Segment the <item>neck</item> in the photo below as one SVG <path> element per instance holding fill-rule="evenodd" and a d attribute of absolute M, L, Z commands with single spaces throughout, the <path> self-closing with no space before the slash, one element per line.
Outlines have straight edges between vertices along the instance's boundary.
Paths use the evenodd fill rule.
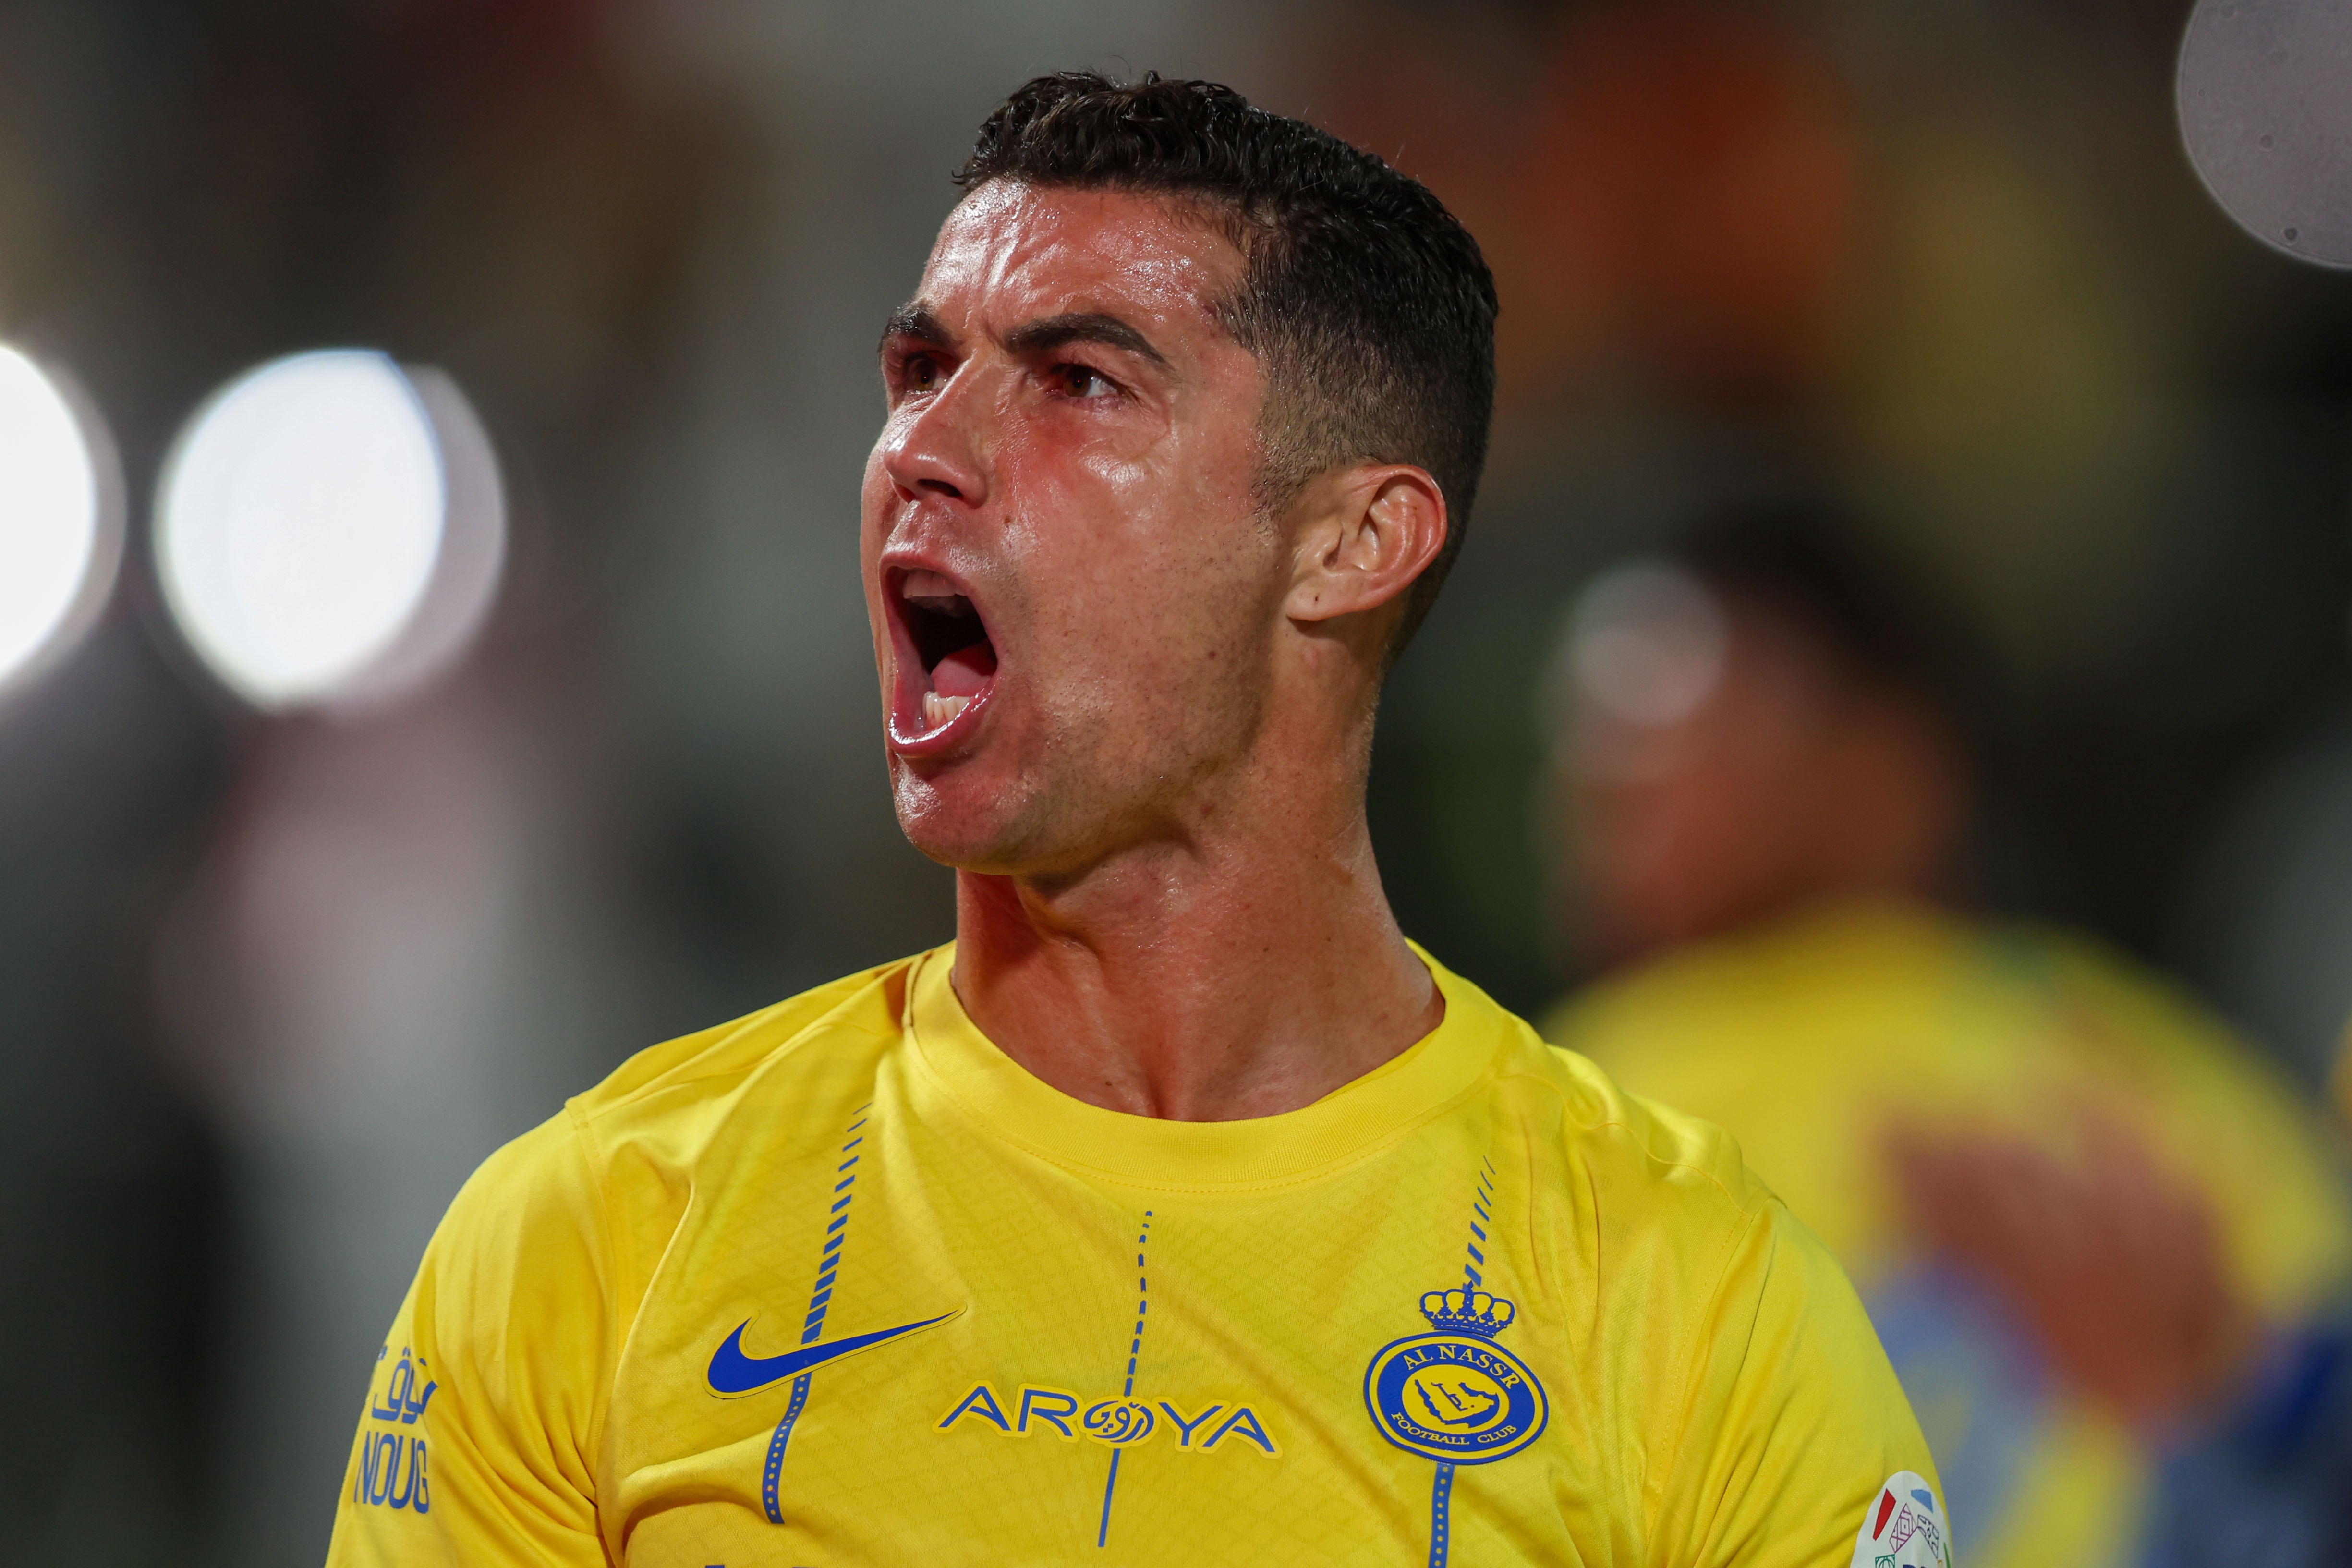
<path fill-rule="evenodd" d="M 1229 1121 L 1274 1115 L 1303 1107 L 1392 1058 L 1438 1026 L 1444 1005 L 1426 968 L 1405 942 L 1382 893 L 1358 791 L 1331 821 L 1297 812 L 1220 810 L 1218 831 L 1123 851 L 1074 877 L 1047 879 L 959 873 L 956 992 L 981 1031 L 1030 1073 L 1069 1096 L 1116 1111 L 1181 1121 Z"/>

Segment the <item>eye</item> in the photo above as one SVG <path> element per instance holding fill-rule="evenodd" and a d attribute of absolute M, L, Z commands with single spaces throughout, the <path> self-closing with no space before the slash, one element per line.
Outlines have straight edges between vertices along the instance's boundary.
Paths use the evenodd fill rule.
<path fill-rule="evenodd" d="M 901 363 L 900 379 L 903 389 L 910 393 L 926 393 L 937 389 L 944 379 L 940 366 L 936 359 L 927 354 L 914 354 Z"/>
<path fill-rule="evenodd" d="M 1055 367 L 1064 395 L 1079 400 L 1097 400 L 1117 396 L 1121 390 L 1118 384 L 1101 373 L 1087 365 L 1076 363 L 1065 363 Z"/>

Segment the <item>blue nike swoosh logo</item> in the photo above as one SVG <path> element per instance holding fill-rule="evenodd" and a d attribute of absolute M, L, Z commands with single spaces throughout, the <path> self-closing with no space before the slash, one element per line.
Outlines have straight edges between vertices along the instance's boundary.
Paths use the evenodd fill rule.
<path fill-rule="evenodd" d="M 776 1356 L 754 1357 L 745 1354 L 740 1342 L 751 1319 L 740 1325 L 714 1352 L 707 1373 L 712 1391 L 726 1397 L 746 1394 L 831 1362 L 908 1335 L 944 1321 L 957 1314 L 953 1311 L 938 1317 L 828 1342 L 810 1345 Z"/>

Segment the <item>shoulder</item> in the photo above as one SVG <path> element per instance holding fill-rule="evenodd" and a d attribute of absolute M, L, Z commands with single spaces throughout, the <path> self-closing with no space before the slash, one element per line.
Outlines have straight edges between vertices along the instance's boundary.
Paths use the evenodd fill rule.
<path fill-rule="evenodd" d="M 902 1037 L 906 987 L 913 958 L 851 974 L 735 1020 L 649 1047 L 636 1054 L 601 1083 L 571 1100 L 565 1107 L 600 1177 L 608 1173 L 622 1151 L 634 1150 L 660 1164 L 688 1163 L 751 1110 L 755 1119 L 787 1135 L 811 1116 L 829 1126 L 827 1107 L 871 1084 L 878 1059 Z"/>
<path fill-rule="evenodd" d="M 1993 927 L 1986 934 L 1986 943 L 2082 1025 L 2129 1044 L 2143 1054 L 2203 1062 L 2286 1092 L 2284 1077 L 2223 1018 L 2177 981 L 2087 932 L 2036 924 Z"/>
<path fill-rule="evenodd" d="M 905 960 L 845 977 L 740 1019 L 641 1050 L 597 1086 L 572 1099 L 555 1117 L 494 1152 L 467 1182 L 436 1236 L 435 1250 L 444 1259 L 528 1257 L 553 1247 L 618 1270 L 624 1296 L 635 1281 L 628 1258 L 660 1242 L 681 1212 L 698 1164 L 729 1135 L 754 1129 L 763 1140 L 831 1145 L 835 1103 L 862 1096 L 873 1081 L 877 1061 L 898 1037 L 906 975 L 913 961 Z"/>
<path fill-rule="evenodd" d="M 1733 1136 L 1717 1124 L 1624 1089 L 1605 1068 L 1580 1053 L 1548 1044 L 1524 1021 L 1423 953 L 1448 1003 L 1446 1028 L 1484 1059 L 1483 1101 L 1464 1106 L 1505 1188 L 1518 1187 L 1537 1268 L 1569 1317 L 1611 1325 L 1610 1332 L 1657 1347 L 1706 1335 L 1726 1302 L 1748 1299 L 1777 1274 L 1784 1282 L 1831 1280 L 1830 1312 L 1853 1311 L 1851 1289 L 1821 1243 L 1749 1167 Z"/>
<path fill-rule="evenodd" d="M 1681 1198 L 1731 1223 L 1763 1211 L 1772 1196 L 1747 1170 L 1736 1142 L 1718 1126 L 1624 1090 L 1605 1068 L 1584 1054 L 1548 1044 L 1530 1025 L 1498 1004 L 1475 984 L 1442 966 L 1423 952 L 1446 1000 L 1446 1032 L 1483 1056 L 1507 1136 L 1523 1140 L 1539 1187 L 1569 1187 L 1615 1202 L 1653 1202 Z"/>
<path fill-rule="evenodd" d="M 1641 1420 L 1680 1443 L 1710 1447 L 1738 1426 L 1738 1388 L 1772 1387 L 1766 1404 L 1813 1400 L 1801 1386 L 1837 1391 L 1820 1414 L 1839 1410 L 1891 1456 L 1853 1465 L 1858 1487 L 1902 1467 L 1929 1472 L 1908 1411 L 1850 1281 L 1824 1246 L 1748 1166 L 1736 1140 L 1717 1125 L 1622 1089 L 1604 1069 L 1574 1052 L 1544 1044 L 1530 1032 L 1510 1056 L 1501 1084 L 1507 1115 L 1528 1130 L 1528 1156 L 1542 1185 L 1539 1246 L 1551 1252 L 1553 1278 L 1585 1281 L 1576 1312 L 1601 1327 L 1611 1364 L 1625 1368 Z M 1752 1354 L 1759 1343 L 1777 1347 L 1760 1362 Z"/>
<path fill-rule="evenodd" d="M 2315 1294 L 2340 1287 L 2352 1264 L 2352 1210 L 2342 1185 L 2345 1143 L 2282 1068 L 2179 985 L 2129 957 L 2078 933 L 2028 928 L 2005 933 L 2011 944 L 2031 947 L 2052 1003 L 2053 1049 L 2075 1072 L 2099 1087 L 2096 1101 L 2137 1128 L 2161 1160 L 2206 1195 L 2231 1242 L 2242 1289 L 2272 1311 L 2301 1312 Z"/>
<path fill-rule="evenodd" d="M 2058 1058 L 2092 1079 L 2125 1114 L 2147 1121 L 2147 1131 L 2179 1143 L 2176 1153 L 2189 1163 L 2300 1162 L 2314 1183 L 2335 1188 L 2336 1141 L 2283 1068 L 2171 979 L 2084 934 L 2044 928 L 1997 928 L 1987 939 L 2035 991 L 2053 1026 L 2047 1032 Z"/>
<path fill-rule="evenodd" d="M 789 1062 L 817 1074 L 845 1054 L 870 1062 L 873 1048 L 887 1045 L 899 1028 L 906 975 L 914 960 L 905 959 L 838 979 L 734 1020 L 647 1047 L 631 1057 L 601 1082 L 567 1101 L 562 1114 L 504 1146 L 485 1162 L 467 1186 L 539 1186 L 571 1179 L 608 1131 L 635 1122 L 692 1120 L 698 1110 L 730 1098 L 745 1083 Z"/>
<path fill-rule="evenodd" d="M 1777 1274 L 1781 1287 L 1803 1282 L 1800 1294 L 1819 1296 L 1825 1283 L 1832 1314 L 1843 1312 L 1852 1290 L 1822 1245 L 1747 1163 L 1738 1142 L 1720 1125 L 1622 1088 L 1603 1068 L 1576 1052 L 1544 1043 L 1525 1023 L 1511 1018 L 1519 1037 L 1507 1047 L 1497 1086 L 1505 1119 L 1523 1130 L 1539 1192 L 1533 1195 L 1565 1278 L 1583 1271 L 1605 1316 L 1620 1310 L 1704 1336 L 1730 1302 L 1749 1299 Z"/>
<path fill-rule="evenodd" d="M 1507 1053 L 1501 1092 L 1544 1120 L 1543 1142 L 1565 1167 L 1562 1174 L 1604 1201 L 1647 1205 L 1728 1226 L 1738 1226 L 1775 1205 L 1773 1194 L 1748 1167 L 1736 1139 L 1717 1124 L 1624 1089 L 1602 1067 L 1580 1052 L 1544 1043 L 1528 1025 L 1513 1018 L 1521 1037 Z"/>
<path fill-rule="evenodd" d="M 571 1101 L 572 1110 L 584 1122 L 593 1123 L 633 1110 L 726 1093 L 745 1079 L 808 1047 L 820 1051 L 825 1043 L 888 1042 L 900 1029 L 907 974 L 914 961 L 903 959 L 834 981 L 738 1019 L 649 1047 L 634 1056 L 600 1084 Z"/>

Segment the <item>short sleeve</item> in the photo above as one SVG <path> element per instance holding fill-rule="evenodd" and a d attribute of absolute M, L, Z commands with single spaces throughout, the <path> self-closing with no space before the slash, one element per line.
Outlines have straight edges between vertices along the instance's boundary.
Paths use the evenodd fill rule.
<path fill-rule="evenodd" d="M 553 1564 L 604 1568 L 610 1560 L 599 1535 L 592 1458 L 610 1378 L 611 1309 L 609 1251 L 598 1194 L 579 1130 L 562 1115 L 499 1151 L 467 1181 L 436 1232 L 375 1366 L 347 1470 L 329 1556 L 330 1568 Z"/>
<path fill-rule="evenodd" d="M 1907 1498 L 1915 1486 L 1934 1493 L 1912 1511 L 1930 1520 L 1904 1562 L 1933 1544 L 1935 1562 L 1948 1561 L 1948 1544 L 1936 1541 L 1943 1517 L 1939 1482 L 1914 1415 L 1854 1291 L 1823 1246 L 1775 1199 L 1751 1214 L 1732 1238 L 1719 1283 L 1694 1328 L 1670 1424 L 1680 1435 L 1653 1490 L 1653 1568 L 1849 1568 L 1867 1519 L 1894 1488 Z"/>

